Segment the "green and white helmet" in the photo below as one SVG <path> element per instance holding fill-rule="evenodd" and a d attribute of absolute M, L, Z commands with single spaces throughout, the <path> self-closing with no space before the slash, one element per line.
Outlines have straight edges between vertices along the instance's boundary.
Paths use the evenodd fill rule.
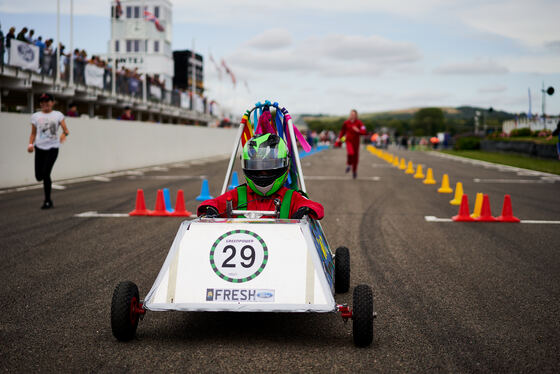
<path fill-rule="evenodd" d="M 247 141 L 243 149 L 242 166 L 247 183 L 252 190 L 256 193 L 263 196 L 269 196 L 273 194 L 281 188 L 287 178 L 289 166 L 288 149 L 283 139 L 276 135 L 268 133 L 255 136 Z"/>

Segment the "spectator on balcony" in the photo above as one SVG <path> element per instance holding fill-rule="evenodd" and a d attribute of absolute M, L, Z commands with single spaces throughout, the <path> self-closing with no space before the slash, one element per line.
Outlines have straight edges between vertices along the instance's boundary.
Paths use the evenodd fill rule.
<path fill-rule="evenodd" d="M 33 44 L 35 43 L 34 34 L 34 30 L 32 30 L 34 29 L 30 30 L 28 36 L 26 38 L 27 42 L 31 44 Z"/>
<path fill-rule="evenodd" d="M 18 34 L 16 38 L 16 39 L 20 41 L 27 42 L 27 38 L 26 35 L 28 31 L 27 27 L 24 27 Z"/>
<path fill-rule="evenodd" d="M 42 39 L 42 35 L 41 37 L 40 35 L 34 43 L 39 49 L 39 66 L 42 66 L 44 54 L 45 44 Z"/>
<path fill-rule="evenodd" d="M 3 32 L 1 29 L 1 23 L 0 25 L 0 66 L 3 66 L 4 64 L 5 42 L 5 37 Z"/>
<path fill-rule="evenodd" d="M 10 50 L 9 49 L 11 46 L 11 39 L 15 39 L 15 27 L 11 27 L 9 30 L 9 31 L 5 38 L 6 40 L 6 49 Z"/>
<path fill-rule="evenodd" d="M 127 105 L 124 109 L 124 111 L 119 118 L 120 120 L 133 121 L 135 120 L 135 118 L 130 107 L 128 106 Z"/>
<path fill-rule="evenodd" d="M 52 45 L 53 41 L 53 39 L 49 39 L 45 41 L 45 46 L 43 54 L 42 73 L 50 76 L 52 73 L 53 69 L 52 69 L 54 62 Z"/>
<path fill-rule="evenodd" d="M 69 104 L 69 108 L 66 115 L 68 117 L 79 117 L 78 109 L 77 108 L 77 104 L 74 102 L 70 102 Z"/>

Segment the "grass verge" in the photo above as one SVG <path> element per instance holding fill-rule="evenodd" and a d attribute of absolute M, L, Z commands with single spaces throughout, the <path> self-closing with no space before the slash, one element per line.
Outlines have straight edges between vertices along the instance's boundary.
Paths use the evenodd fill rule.
<path fill-rule="evenodd" d="M 469 150 L 461 150 L 457 151 L 453 150 L 441 150 L 441 152 L 462 157 L 486 161 L 501 164 L 522 168 L 545 172 L 556 174 L 560 175 L 560 161 L 556 159 L 545 159 L 522 155 L 506 153 Z"/>

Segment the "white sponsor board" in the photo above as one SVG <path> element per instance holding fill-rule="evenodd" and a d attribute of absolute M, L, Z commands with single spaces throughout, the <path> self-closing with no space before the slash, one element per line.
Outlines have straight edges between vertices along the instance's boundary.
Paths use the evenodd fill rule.
<path fill-rule="evenodd" d="M 162 96 L 162 91 L 161 87 L 152 84 L 151 86 L 150 84 L 150 95 L 153 97 L 161 100 Z"/>
<path fill-rule="evenodd" d="M 181 108 L 190 109 L 190 97 L 188 93 L 182 92 L 180 94 L 180 104 Z"/>
<path fill-rule="evenodd" d="M 87 86 L 95 87 L 103 89 L 104 85 L 104 69 L 92 64 L 87 64 L 85 67 L 85 82 Z"/>
<path fill-rule="evenodd" d="M 9 53 L 9 60 L 8 64 L 26 69 L 35 70 L 39 70 L 39 47 L 14 39 L 12 38 Z"/>
<path fill-rule="evenodd" d="M 332 276 L 328 275 L 322 255 L 328 248 L 318 247 L 311 230 L 311 223 L 306 220 L 197 219 L 182 224 L 161 270 L 145 300 L 144 306 L 149 310 L 212 311 L 330 312 L 335 310 L 336 306 L 333 295 Z"/>

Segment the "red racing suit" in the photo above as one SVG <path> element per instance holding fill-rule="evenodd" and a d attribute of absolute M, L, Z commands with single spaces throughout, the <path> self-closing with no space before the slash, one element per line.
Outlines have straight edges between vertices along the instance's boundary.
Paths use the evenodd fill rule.
<path fill-rule="evenodd" d="M 360 135 L 366 135 L 366 129 L 363 123 L 358 119 L 354 121 L 346 120 L 343 124 L 342 128 L 339 135 L 339 139 L 346 135 L 347 163 L 347 165 L 352 166 L 353 173 L 356 173 L 358 164 L 359 154 Z"/>
<path fill-rule="evenodd" d="M 286 187 L 282 186 L 277 192 L 270 196 L 262 196 L 255 193 L 247 185 L 247 206 L 245 210 L 275 211 L 276 209 L 274 202 L 275 199 L 283 200 L 284 196 L 288 190 Z M 227 205 L 227 201 L 232 200 L 232 209 L 240 209 L 244 207 L 238 207 L 238 198 L 237 187 L 218 197 L 202 202 L 197 209 L 197 215 L 200 216 L 206 213 L 206 206 L 211 206 L 217 209 L 221 217 L 226 217 Z M 303 207 L 308 207 L 311 211 L 309 215 L 315 219 L 322 219 L 324 216 L 324 209 L 321 204 L 308 199 L 295 190 L 292 194 L 289 212 L 289 218 L 299 209 Z"/>

